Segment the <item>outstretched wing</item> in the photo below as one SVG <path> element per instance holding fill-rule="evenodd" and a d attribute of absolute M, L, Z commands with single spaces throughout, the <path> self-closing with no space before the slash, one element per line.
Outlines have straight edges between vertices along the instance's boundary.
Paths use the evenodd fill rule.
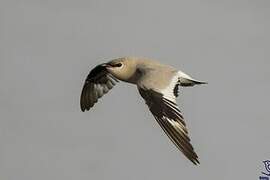
<path fill-rule="evenodd" d="M 98 100 L 100 98 L 105 94 L 111 89 L 112 89 L 118 80 L 115 78 L 108 72 L 103 64 L 101 64 L 92 69 L 86 79 L 82 90 L 80 101 L 81 110 L 83 111 L 88 110 L 92 107 L 94 106 L 94 105 Z"/>
<path fill-rule="evenodd" d="M 196 165 L 197 164 L 199 164 L 198 157 L 193 148 L 190 142 L 190 138 L 189 138 L 187 129 L 182 115 L 176 103 L 164 97 L 165 96 L 161 93 L 151 90 L 144 89 L 139 87 L 139 91 L 141 95 L 145 100 L 151 112 L 154 116 L 156 120 L 165 132 L 167 135 L 177 147 L 180 151 L 182 151 L 185 156 Z"/>

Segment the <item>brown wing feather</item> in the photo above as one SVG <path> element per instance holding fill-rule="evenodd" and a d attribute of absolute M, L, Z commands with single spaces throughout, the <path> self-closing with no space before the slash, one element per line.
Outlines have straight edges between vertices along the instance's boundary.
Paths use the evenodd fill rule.
<path fill-rule="evenodd" d="M 189 138 L 187 129 L 182 115 L 177 105 L 173 102 L 163 97 L 163 95 L 153 90 L 147 90 L 140 88 L 139 87 L 139 91 L 141 95 L 145 100 L 151 112 L 154 116 L 156 120 L 171 140 L 177 147 L 189 160 L 195 164 L 199 164 L 199 162 L 198 157 L 193 148 L 190 142 L 190 138 Z"/>
<path fill-rule="evenodd" d="M 80 101 L 80 106 L 82 111 L 89 110 L 98 100 L 100 98 L 105 94 L 111 89 L 112 89 L 118 80 L 111 75 L 102 64 L 101 64 L 92 69 L 86 79 L 82 90 Z"/>

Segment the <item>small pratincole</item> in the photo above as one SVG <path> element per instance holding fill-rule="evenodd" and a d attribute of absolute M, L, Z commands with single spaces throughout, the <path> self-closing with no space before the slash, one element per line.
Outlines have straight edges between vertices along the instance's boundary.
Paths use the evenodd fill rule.
<path fill-rule="evenodd" d="M 191 145 L 186 124 L 176 102 L 176 97 L 178 97 L 178 92 L 179 86 L 192 86 L 200 84 L 206 84 L 206 82 L 199 81 L 192 78 L 188 75 L 170 66 L 161 64 L 153 60 L 144 58 L 128 57 L 123 57 L 98 65 L 93 69 L 90 72 L 86 79 L 82 90 L 80 102 L 81 109 L 82 111 L 89 110 L 98 100 L 100 98 L 110 90 L 119 80 L 137 85 L 140 94 L 144 99 L 155 119 L 178 149 L 191 161 L 195 164 L 199 164 L 198 157 L 194 150 L 192 145 Z"/>

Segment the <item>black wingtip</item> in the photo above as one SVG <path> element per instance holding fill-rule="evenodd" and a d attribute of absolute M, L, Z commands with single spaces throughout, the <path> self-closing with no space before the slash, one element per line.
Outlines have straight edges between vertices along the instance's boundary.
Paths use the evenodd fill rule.
<path fill-rule="evenodd" d="M 194 159 L 192 160 L 191 160 L 193 164 L 197 166 L 201 164 L 200 163 L 198 159 Z"/>
<path fill-rule="evenodd" d="M 80 108 L 83 113 L 85 110 L 84 105 L 83 107 L 82 103 L 80 103 Z"/>
<path fill-rule="evenodd" d="M 187 160 L 190 160 L 194 165 L 198 166 L 196 165 L 200 165 L 199 159 L 196 153 L 193 151 L 192 155 L 186 155 L 186 153 L 183 154 L 189 159 Z"/>
<path fill-rule="evenodd" d="M 83 113 L 85 110 L 85 106 L 83 102 L 83 93 L 81 94 L 80 103 L 80 108 Z"/>

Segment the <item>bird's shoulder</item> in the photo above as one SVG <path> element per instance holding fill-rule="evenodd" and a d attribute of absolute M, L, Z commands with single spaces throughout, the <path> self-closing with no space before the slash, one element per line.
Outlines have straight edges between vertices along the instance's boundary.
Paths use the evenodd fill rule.
<path fill-rule="evenodd" d="M 158 71 L 152 71 L 154 72 L 150 72 L 143 77 L 138 83 L 138 88 L 140 88 L 146 90 L 152 90 L 161 94 L 173 101 L 175 101 L 175 97 L 179 94 L 175 93 L 178 91 L 178 81 L 179 80 L 178 73 L 174 71 L 164 71 L 166 72 Z"/>

